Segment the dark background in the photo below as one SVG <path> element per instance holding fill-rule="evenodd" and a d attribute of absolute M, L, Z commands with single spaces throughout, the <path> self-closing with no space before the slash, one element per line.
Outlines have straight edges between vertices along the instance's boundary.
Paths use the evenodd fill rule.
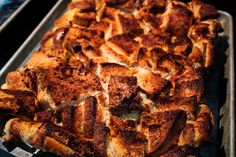
<path fill-rule="evenodd" d="M 58 0 L 32 0 L 27 6 L 13 21 L 4 31 L 0 33 L 0 69 L 9 59 L 13 54 L 30 34 L 43 18 L 57 1 Z M 213 4 L 216 8 L 229 12 L 236 20 L 236 10 L 234 5 L 233 0 L 202 0 L 205 2 Z M 235 19 L 234 21 L 234 27 L 235 25 Z M 234 35 L 235 37 L 235 32 Z"/>
<path fill-rule="evenodd" d="M 31 0 L 31 1 L 17 16 L 0 34 L 0 69 L 9 59 L 20 46 L 29 35 L 40 22 L 53 6 L 57 1 L 58 0 Z"/>

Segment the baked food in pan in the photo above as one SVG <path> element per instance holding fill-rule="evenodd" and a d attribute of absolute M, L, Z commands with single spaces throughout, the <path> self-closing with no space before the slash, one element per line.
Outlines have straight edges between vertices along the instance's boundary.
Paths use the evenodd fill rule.
<path fill-rule="evenodd" d="M 206 93 L 204 89 L 209 73 L 214 65 L 214 41 L 217 37 L 218 32 L 223 31 L 217 18 L 218 14 L 214 7 L 197 0 L 185 2 L 170 0 L 148 0 L 140 1 L 130 0 L 114 1 L 72 0 L 65 14 L 55 21 L 54 28 L 45 34 L 42 40 L 40 49 L 34 53 L 25 66 L 8 74 L 6 80 L 6 84 L 2 85 L 0 92 L 0 108 L 1 114 L 10 114 L 16 116 L 5 124 L 5 140 L 22 141 L 36 148 L 63 156 L 160 156 L 164 157 L 175 156 L 196 156 L 198 147 L 204 142 L 210 142 L 210 133 L 214 123 L 214 118 L 204 99 Z"/>

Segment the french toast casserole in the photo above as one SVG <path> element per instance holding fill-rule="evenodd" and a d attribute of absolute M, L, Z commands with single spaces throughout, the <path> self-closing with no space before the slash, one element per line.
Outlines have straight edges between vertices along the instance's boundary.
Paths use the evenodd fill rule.
<path fill-rule="evenodd" d="M 148 156 L 159 157 L 192 157 L 198 155 L 198 151 L 203 143 L 210 143 L 211 137 L 211 131 L 214 125 L 214 117 L 206 102 L 206 89 L 207 79 L 214 66 L 216 54 L 214 42 L 222 28 L 218 19 L 218 12 L 212 5 L 196 0 L 185 2 L 174 0 L 73 0 L 67 5 L 67 10 L 61 17 L 56 20 L 52 29 L 43 36 L 39 50 L 33 52 L 31 57 L 23 67 L 8 73 L 5 84 L 0 87 L 0 115 L 13 117 L 6 122 L 3 137 L 5 141 L 23 142 L 35 148 L 61 156 L 130 157 Z"/>

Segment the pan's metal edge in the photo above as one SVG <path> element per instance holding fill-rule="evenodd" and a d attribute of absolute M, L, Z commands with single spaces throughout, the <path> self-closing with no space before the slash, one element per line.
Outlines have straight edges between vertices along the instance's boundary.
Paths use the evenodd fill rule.
<path fill-rule="evenodd" d="M 17 10 L 11 15 L 10 16 L 4 23 L 3 21 L 3 23 L 0 27 L 0 32 L 2 32 L 7 26 L 8 25 L 9 25 L 14 18 L 29 4 L 29 2 L 33 1 L 31 0 L 25 0 L 27 1 L 23 2 L 23 4 L 21 4 Z"/>
<path fill-rule="evenodd" d="M 5 78 L 7 73 L 7 71 L 8 73 L 12 64 L 13 66 L 13 62 L 17 60 L 17 56 L 18 58 L 22 52 L 26 49 L 29 43 L 32 39 L 39 31 L 44 25 L 46 22 L 53 14 L 61 3 L 63 3 L 63 0 L 59 0 L 49 12 L 43 19 L 30 35 L 19 48 L 13 55 L 9 60 L 2 68 L 0 71 L 0 84 L 2 84 L 5 82 L 1 82 L 1 78 Z"/>
<path fill-rule="evenodd" d="M 235 91 L 234 86 L 235 82 L 234 81 L 234 49 L 233 44 L 234 42 L 233 35 L 231 35 L 231 39 L 229 40 L 230 44 L 230 50 L 229 65 L 231 70 L 232 70 L 229 75 L 230 75 L 230 80 L 229 82 L 230 94 L 231 92 L 230 97 L 230 121 L 231 119 L 230 128 L 231 135 L 230 142 L 230 156 L 233 157 L 235 156 L 235 112 L 235 106 L 234 108 L 235 100 Z M 230 20 L 229 26 L 233 34 L 233 17 L 228 13 L 224 13 L 227 14 L 229 16 Z"/>
<path fill-rule="evenodd" d="M 230 69 L 229 76 L 229 84 L 228 86 L 230 94 L 227 97 L 227 98 L 229 102 L 229 109 L 230 113 L 229 117 L 230 121 L 230 133 L 231 133 L 229 137 L 230 138 L 229 141 L 230 141 L 229 146 L 230 151 L 229 153 L 230 157 L 235 157 L 235 106 L 234 108 L 235 100 L 235 88 L 234 90 L 235 81 L 234 83 L 235 78 L 234 61 L 234 48 L 233 43 L 234 45 L 233 30 L 233 19 L 232 15 L 227 12 L 223 11 L 219 11 L 220 14 L 223 14 L 229 18 L 229 30 L 231 30 L 228 42 L 229 42 L 229 52 L 230 52 L 228 57 L 229 61 L 229 71 Z"/>

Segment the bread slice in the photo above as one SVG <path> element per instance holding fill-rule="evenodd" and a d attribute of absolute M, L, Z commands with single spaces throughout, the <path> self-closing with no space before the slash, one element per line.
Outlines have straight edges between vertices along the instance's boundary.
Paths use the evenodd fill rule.
<path fill-rule="evenodd" d="M 75 68 L 71 66 L 67 65 L 62 65 L 57 67 L 49 69 L 46 71 L 42 70 L 38 77 L 39 82 L 38 95 L 38 99 L 43 103 L 49 104 L 49 105 L 52 109 L 56 109 L 58 107 L 62 104 L 69 104 L 79 102 L 87 97 L 94 94 L 98 91 L 102 90 L 101 84 L 98 77 L 91 72 L 85 69 L 79 68 Z"/>

